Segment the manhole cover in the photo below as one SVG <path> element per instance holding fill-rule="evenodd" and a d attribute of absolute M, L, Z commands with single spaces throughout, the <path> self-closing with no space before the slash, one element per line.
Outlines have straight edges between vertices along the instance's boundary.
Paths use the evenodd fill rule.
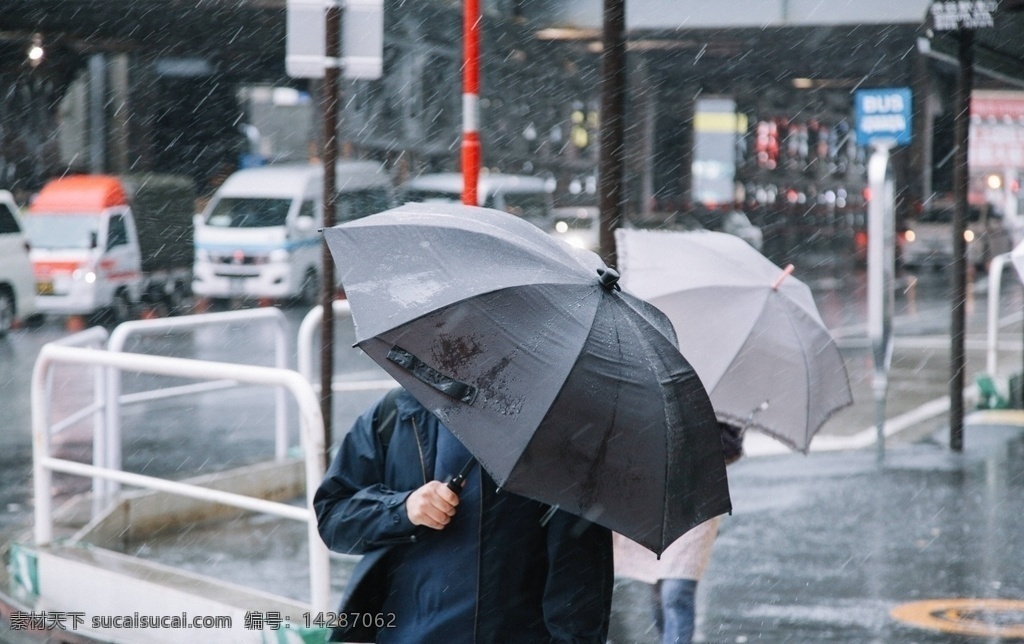
<path fill-rule="evenodd" d="M 1024 638 L 1024 601 L 995 599 L 936 599 L 903 604 L 893 608 L 890 614 L 894 619 L 917 627 L 951 633 L 978 636 Z"/>

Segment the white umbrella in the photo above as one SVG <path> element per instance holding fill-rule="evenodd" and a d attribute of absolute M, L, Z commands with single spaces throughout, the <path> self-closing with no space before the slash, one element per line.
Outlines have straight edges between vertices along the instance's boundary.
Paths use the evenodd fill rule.
<path fill-rule="evenodd" d="M 709 394 L 719 420 L 747 428 L 755 428 L 772 436 L 796 450 L 806 452 L 813 436 L 833 413 L 853 402 L 843 358 L 822 320 L 807 285 L 788 274 L 793 268 L 781 269 L 742 240 L 732 235 L 707 231 L 683 232 L 620 229 L 615 232 L 623 288 L 655 305 L 667 315 L 675 327 L 681 352 L 687 356 Z"/>

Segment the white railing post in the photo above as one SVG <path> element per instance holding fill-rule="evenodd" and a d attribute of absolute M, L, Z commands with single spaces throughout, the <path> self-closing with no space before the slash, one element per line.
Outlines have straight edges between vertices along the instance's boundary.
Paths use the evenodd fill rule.
<path fill-rule="evenodd" d="M 297 336 L 297 370 L 312 383 L 315 391 L 320 392 L 320 383 L 313 375 L 313 346 L 323 319 L 323 312 L 322 305 L 318 305 L 311 308 L 301 323 Z M 358 382 L 342 382 L 337 380 L 333 381 L 332 391 L 336 392 L 349 391 L 363 391 L 377 389 L 387 389 L 396 385 L 395 381 L 385 374 L 385 378 L 374 380 L 366 380 Z M 351 309 L 348 300 L 333 300 L 333 309 L 336 322 L 345 319 L 351 319 Z"/>
<path fill-rule="evenodd" d="M 48 545 L 52 539 L 53 531 L 52 506 L 52 473 L 44 464 L 49 455 L 50 443 L 49 411 L 50 407 L 50 362 L 48 357 L 40 354 L 33 370 L 31 393 L 33 460 L 34 526 L 34 539 L 36 544 L 41 546 Z"/>
<path fill-rule="evenodd" d="M 275 337 L 275 367 L 288 368 L 288 344 L 287 321 L 283 313 L 275 308 L 260 308 L 157 319 L 125 322 L 115 328 L 107 344 L 108 351 L 122 352 L 129 337 L 134 334 L 153 334 L 173 329 L 191 328 L 244 321 L 268 320 L 276 324 Z M 121 372 L 116 369 L 107 369 L 106 388 L 107 423 L 105 460 L 107 465 L 119 469 L 122 461 L 121 420 L 120 405 L 122 401 Z M 275 393 L 275 458 L 281 462 L 287 457 L 288 439 L 286 392 L 278 387 Z M 119 488 L 119 483 L 109 480 L 104 501 L 108 503 Z M 164 391 L 165 395 L 176 395 L 196 390 L 192 388 L 172 388 Z M 158 390 L 146 396 L 134 395 L 135 400 L 160 398 Z"/>
<path fill-rule="evenodd" d="M 100 367 L 93 367 L 93 386 L 94 390 L 93 419 L 94 426 L 93 439 L 93 464 L 101 467 L 106 465 L 107 435 L 105 429 L 108 410 L 106 406 L 104 369 Z M 104 327 L 95 326 L 57 340 L 53 343 L 63 346 L 86 346 L 100 349 L 107 341 L 110 335 Z M 92 517 L 98 517 L 108 499 L 110 482 L 102 478 L 94 477 L 92 483 Z M 47 408 L 49 410 L 49 391 L 47 391 Z"/>
<path fill-rule="evenodd" d="M 987 302 L 988 307 L 987 322 L 987 336 L 986 373 L 994 379 L 997 375 L 997 343 L 999 315 L 999 305 L 1001 294 L 1001 284 L 1003 269 L 1010 261 L 1010 253 L 1005 253 L 996 256 L 991 260 L 988 277 L 989 283 Z"/>

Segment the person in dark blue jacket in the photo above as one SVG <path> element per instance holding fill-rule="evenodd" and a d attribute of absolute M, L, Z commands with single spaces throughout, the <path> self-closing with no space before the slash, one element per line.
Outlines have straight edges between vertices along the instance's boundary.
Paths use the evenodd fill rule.
<path fill-rule="evenodd" d="M 444 485 L 473 458 L 445 426 L 403 389 L 395 401 L 397 421 L 386 437 L 374 425 L 380 402 L 359 417 L 343 441 L 314 499 L 320 534 L 331 551 L 364 555 L 349 579 L 332 640 L 456 644 L 472 642 L 533 644 L 541 642 L 605 643 L 611 610 L 613 567 L 611 532 L 606 528 L 532 500 L 501 490 L 480 466 L 472 467 L 458 496 Z"/>

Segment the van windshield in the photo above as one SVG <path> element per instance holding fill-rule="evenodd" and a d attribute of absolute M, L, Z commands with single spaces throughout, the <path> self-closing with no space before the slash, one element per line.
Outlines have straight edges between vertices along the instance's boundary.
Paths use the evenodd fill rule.
<path fill-rule="evenodd" d="M 409 190 L 404 195 L 405 202 L 422 203 L 461 203 L 461 194 L 444 191 L 430 190 Z"/>
<path fill-rule="evenodd" d="M 90 249 L 96 244 L 101 225 L 100 215 L 84 214 L 32 214 L 22 219 L 26 234 L 32 247 L 42 249 Z"/>
<path fill-rule="evenodd" d="M 236 198 L 226 197 L 221 199 L 216 203 L 207 220 L 206 224 L 214 227 L 237 228 L 252 228 L 281 226 L 285 225 L 289 209 L 292 203 L 292 199 L 258 198 Z"/>

